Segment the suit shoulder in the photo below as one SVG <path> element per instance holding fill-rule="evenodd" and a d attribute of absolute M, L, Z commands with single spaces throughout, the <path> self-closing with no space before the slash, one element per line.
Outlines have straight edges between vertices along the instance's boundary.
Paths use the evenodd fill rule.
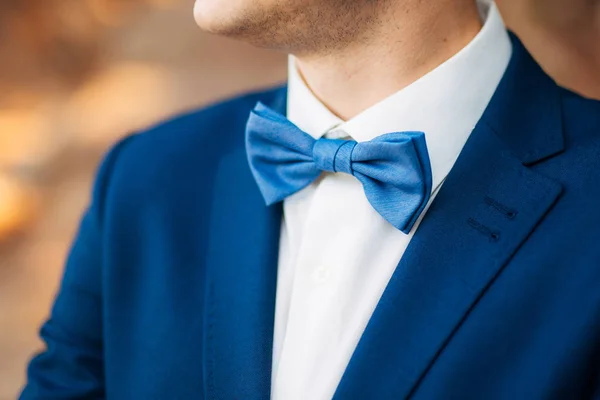
<path fill-rule="evenodd" d="M 283 86 L 265 91 L 253 92 L 221 101 L 203 108 L 191 111 L 159 123 L 137 134 L 137 146 L 141 146 L 156 153 L 157 157 L 170 155 L 166 150 L 174 150 L 178 148 L 184 151 L 191 145 L 218 143 L 222 142 L 231 143 L 243 138 L 246 121 L 250 112 L 257 102 L 271 103 L 277 98 L 282 96 L 284 90 Z"/>
<path fill-rule="evenodd" d="M 107 158 L 112 160 L 110 175 L 111 185 L 129 193 L 138 192 L 150 195 L 155 187 L 169 187 L 184 181 L 185 177 L 193 174 L 198 179 L 202 179 L 203 173 L 208 173 L 219 163 L 221 158 L 237 149 L 244 147 L 245 127 L 249 113 L 258 101 L 268 104 L 279 101 L 285 100 L 285 87 L 279 87 L 271 90 L 251 93 L 223 101 L 198 110 L 192 111 L 162 122 L 150 128 L 127 137 L 109 151 Z"/>
<path fill-rule="evenodd" d="M 222 101 L 197 110 L 193 110 L 161 122 L 142 131 L 130 135 L 126 149 L 122 151 L 119 158 L 121 164 L 134 164 L 141 162 L 147 166 L 151 164 L 161 164 L 163 168 L 175 164 L 180 163 L 191 157 L 195 159 L 211 156 L 216 152 L 226 152 L 230 149 L 244 145 L 245 125 L 250 112 L 258 101 L 269 104 L 280 100 L 285 97 L 285 87 L 277 87 L 269 90 L 249 93 Z"/>

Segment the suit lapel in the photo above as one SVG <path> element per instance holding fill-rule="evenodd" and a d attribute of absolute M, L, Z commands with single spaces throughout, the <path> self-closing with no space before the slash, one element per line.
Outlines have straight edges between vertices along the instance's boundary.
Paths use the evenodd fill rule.
<path fill-rule="evenodd" d="M 210 226 L 211 233 L 206 262 L 207 277 L 206 282 L 207 293 L 205 315 L 204 364 L 205 398 L 210 399 L 241 399 L 248 400 L 269 398 L 271 377 L 271 363 L 279 239 L 282 210 L 280 204 L 267 208 L 248 167 L 245 149 L 243 145 L 225 155 L 216 171 L 213 208 L 209 214 L 212 219 Z M 276 96 L 275 108 L 282 108 L 285 102 L 285 91 L 280 91 Z"/>
<path fill-rule="evenodd" d="M 513 36 L 513 58 L 495 95 L 418 229 L 388 285 L 352 357 L 334 398 L 339 400 L 375 398 L 380 399 L 399 399 L 409 397 L 423 376 L 479 299 L 560 196 L 562 189 L 560 184 L 535 172 L 529 167 L 563 151 L 563 139 L 559 91 L 553 82 L 542 72 L 517 39 Z"/>

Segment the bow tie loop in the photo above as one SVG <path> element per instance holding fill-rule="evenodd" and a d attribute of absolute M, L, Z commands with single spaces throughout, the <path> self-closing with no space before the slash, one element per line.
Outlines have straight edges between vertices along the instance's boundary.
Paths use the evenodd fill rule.
<path fill-rule="evenodd" d="M 314 182 L 323 171 L 352 174 L 363 186 L 367 200 L 380 215 L 396 228 L 408 234 L 427 204 L 432 192 L 432 180 L 431 167 L 423 132 L 400 132 L 385 134 L 367 142 L 323 138 L 316 140 L 296 126 L 282 115 L 259 103 L 251 113 L 246 128 L 246 143 L 249 165 L 267 205 L 281 201 Z"/>
<path fill-rule="evenodd" d="M 353 175 L 352 164 L 352 154 L 357 142 L 349 140 L 331 139 L 326 139 L 322 138 L 315 141 L 313 149 L 313 157 L 316 167 L 321 170 L 331 172 L 342 172 Z"/>

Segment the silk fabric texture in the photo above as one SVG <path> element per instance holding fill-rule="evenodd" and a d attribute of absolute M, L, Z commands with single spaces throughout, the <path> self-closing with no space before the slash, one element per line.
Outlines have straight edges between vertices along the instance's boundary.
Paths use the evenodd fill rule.
<path fill-rule="evenodd" d="M 271 205 L 282 200 L 313 182 L 323 172 L 343 172 L 354 176 L 362 183 L 367 198 L 375 210 L 396 228 L 408 234 L 431 196 L 432 184 L 431 168 L 424 134 L 420 132 L 395 132 L 382 135 L 368 142 L 358 143 L 352 140 L 324 139 L 315 140 L 284 117 L 259 102 L 249 117 L 246 134 L 246 146 L 251 169 L 267 204 Z"/>

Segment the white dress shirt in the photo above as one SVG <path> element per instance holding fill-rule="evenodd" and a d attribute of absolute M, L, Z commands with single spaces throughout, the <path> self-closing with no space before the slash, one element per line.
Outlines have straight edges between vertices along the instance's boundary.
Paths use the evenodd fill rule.
<path fill-rule="evenodd" d="M 331 399 L 365 328 L 386 286 L 418 226 L 420 219 L 408 235 L 394 228 L 371 207 L 358 180 L 350 175 L 339 173 L 324 173 L 317 181 L 284 201 L 284 219 L 282 223 L 278 275 L 273 353 L 272 396 L 274 400 L 322 400 Z M 296 69 L 294 60 L 290 57 L 287 115 L 292 122 L 316 139 L 323 136 L 330 138 L 350 137 L 358 142 L 370 140 L 385 133 L 401 131 L 425 131 L 433 177 L 433 198 L 452 167 L 474 127 L 481 117 L 506 69 L 512 53 L 511 41 L 496 6 L 488 0 L 480 0 L 479 7 L 484 24 L 481 31 L 465 48 L 434 70 L 412 84 L 345 122 L 334 115 L 311 93 Z"/>

